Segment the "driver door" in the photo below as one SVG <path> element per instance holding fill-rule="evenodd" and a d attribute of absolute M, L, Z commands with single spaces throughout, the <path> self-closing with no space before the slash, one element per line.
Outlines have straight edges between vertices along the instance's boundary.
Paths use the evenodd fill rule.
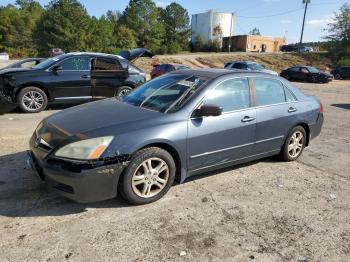
<path fill-rule="evenodd" d="M 188 151 L 189 159 L 188 166 L 190 171 L 195 172 L 207 167 L 218 165 L 235 160 L 247 157 L 253 154 L 254 139 L 256 122 L 256 110 L 251 107 L 251 94 L 247 78 L 240 79 L 230 79 L 221 83 L 213 89 L 209 91 L 202 102 L 202 104 L 215 105 L 222 107 L 223 112 L 220 116 L 192 118 L 188 120 Z"/>

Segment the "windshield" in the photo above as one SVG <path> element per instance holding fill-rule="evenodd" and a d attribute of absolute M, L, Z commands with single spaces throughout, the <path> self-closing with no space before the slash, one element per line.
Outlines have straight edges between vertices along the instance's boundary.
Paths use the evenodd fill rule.
<path fill-rule="evenodd" d="M 126 96 L 122 98 L 122 101 L 135 106 L 147 108 L 155 111 L 167 113 L 168 112 L 174 112 L 180 109 L 185 102 L 202 86 L 205 80 L 195 76 L 179 74 L 180 75 L 175 74 L 173 75 L 168 75 L 159 77 L 144 84 L 133 91 Z"/>
<path fill-rule="evenodd" d="M 309 72 L 312 73 L 318 73 L 319 71 L 317 68 L 313 67 L 308 67 Z"/>
<path fill-rule="evenodd" d="M 264 67 L 259 64 L 255 63 L 252 63 L 248 65 L 250 69 L 254 70 L 255 71 L 260 71 L 264 70 Z"/>
<path fill-rule="evenodd" d="M 50 58 L 47 59 L 37 65 L 32 68 L 36 69 L 43 69 L 48 67 L 52 65 L 61 59 L 64 55 L 62 56 L 58 56 Z"/>

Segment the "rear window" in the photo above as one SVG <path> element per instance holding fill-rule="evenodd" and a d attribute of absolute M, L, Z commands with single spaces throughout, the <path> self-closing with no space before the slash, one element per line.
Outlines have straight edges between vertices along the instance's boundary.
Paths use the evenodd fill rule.
<path fill-rule="evenodd" d="M 256 95 L 257 101 L 258 106 L 270 105 L 275 104 L 282 103 L 286 101 L 284 89 L 284 87 L 280 81 L 274 79 L 264 78 L 255 78 L 254 81 L 256 91 Z"/>

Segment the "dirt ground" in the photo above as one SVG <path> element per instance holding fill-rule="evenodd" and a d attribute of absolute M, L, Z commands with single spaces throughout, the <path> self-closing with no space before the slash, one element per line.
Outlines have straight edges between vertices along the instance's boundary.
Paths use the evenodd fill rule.
<path fill-rule="evenodd" d="M 350 261 L 350 81 L 335 81 L 330 84 L 296 84 L 309 94 L 314 94 L 321 98 L 325 109 L 325 123 L 321 135 L 313 141 L 298 161 L 284 164 L 274 157 L 198 176 L 181 185 L 174 186 L 165 197 L 158 202 L 143 206 L 128 206 L 120 198 L 93 204 L 79 204 L 63 198 L 47 189 L 26 165 L 26 152 L 29 139 L 40 119 L 57 111 L 48 110 L 39 114 L 8 113 L 0 117 L 0 261 L 199 261 Z"/>

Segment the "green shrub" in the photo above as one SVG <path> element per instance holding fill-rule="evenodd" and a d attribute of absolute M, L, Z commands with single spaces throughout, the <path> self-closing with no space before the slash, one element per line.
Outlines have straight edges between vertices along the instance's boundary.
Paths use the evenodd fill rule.
<path fill-rule="evenodd" d="M 342 58 L 337 62 L 337 66 L 342 67 L 350 67 L 350 59 L 348 58 L 342 57 L 344 58 Z"/>

